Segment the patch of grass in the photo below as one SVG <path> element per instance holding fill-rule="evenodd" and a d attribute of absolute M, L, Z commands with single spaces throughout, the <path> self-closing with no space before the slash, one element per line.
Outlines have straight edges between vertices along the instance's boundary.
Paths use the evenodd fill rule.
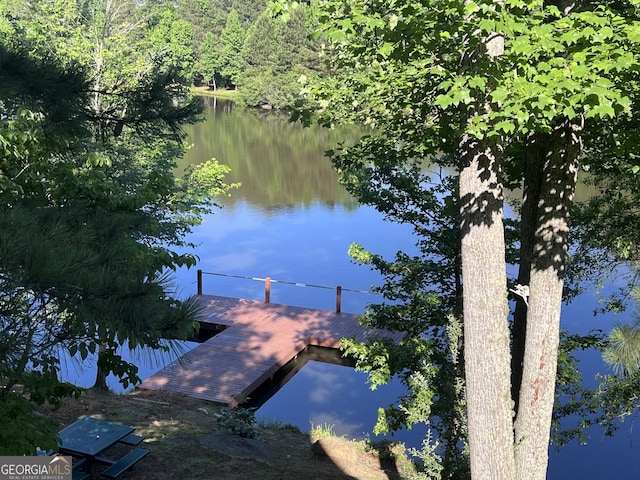
<path fill-rule="evenodd" d="M 374 454 L 379 458 L 382 465 L 393 464 L 401 471 L 413 474 L 417 473 L 416 465 L 407 456 L 404 444 L 387 439 L 379 440 L 373 440 L 369 438 L 360 442 L 363 446 L 364 451 Z"/>
<path fill-rule="evenodd" d="M 321 425 L 314 425 L 313 423 L 311 424 L 310 437 L 314 440 L 318 439 L 332 436 L 336 436 L 334 430 L 334 425 L 325 423 Z"/>
<path fill-rule="evenodd" d="M 195 94 L 200 96 L 215 97 L 225 99 L 234 100 L 238 94 L 238 90 L 228 90 L 224 89 L 212 90 L 207 87 L 192 87 L 191 92 Z"/>
<path fill-rule="evenodd" d="M 274 419 L 267 419 L 263 418 L 256 421 L 259 427 L 265 430 L 279 430 L 281 429 L 286 430 L 290 430 L 298 433 L 302 433 L 298 426 L 289 423 L 285 423 L 280 420 Z"/>

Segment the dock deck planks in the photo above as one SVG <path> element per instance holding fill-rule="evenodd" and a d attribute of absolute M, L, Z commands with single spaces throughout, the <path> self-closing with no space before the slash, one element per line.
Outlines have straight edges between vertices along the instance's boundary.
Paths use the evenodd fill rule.
<path fill-rule="evenodd" d="M 234 407 L 253 392 L 256 388 L 309 345 L 337 348 L 340 338 L 357 336 L 361 340 L 366 330 L 358 323 L 358 315 L 261 302 L 252 300 L 208 295 L 200 295 L 204 308 L 202 323 L 225 325 L 227 328 L 142 382 L 138 389 L 170 391 Z"/>

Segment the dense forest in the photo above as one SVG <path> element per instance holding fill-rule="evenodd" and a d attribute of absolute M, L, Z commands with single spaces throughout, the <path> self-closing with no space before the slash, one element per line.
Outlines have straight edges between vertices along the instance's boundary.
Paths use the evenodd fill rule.
<path fill-rule="evenodd" d="M 242 104 L 251 106 L 268 105 L 278 109 L 289 105 L 300 90 L 300 79 L 323 70 L 324 62 L 319 54 L 321 46 L 320 42 L 309 37 L 316 23 L 311 8 L 293 8 L 288 18 L 274 18 L 265 1 L 215 0 L 209 1 L 187 0 L 176 4 L 172 4 L 159 11 L 156 22 L 167 32 L 172 31 L 172 41 L 182 44 L 168 46 L 182 57 L 182 76 L 197 86 L 206 85 L 213 89 L 238 89 L 238 101 Z"/>

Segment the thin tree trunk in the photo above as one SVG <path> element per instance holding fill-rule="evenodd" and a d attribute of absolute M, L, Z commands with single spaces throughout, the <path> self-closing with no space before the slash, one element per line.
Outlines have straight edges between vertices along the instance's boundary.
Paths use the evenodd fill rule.
<path fill-rule="evenodd" d="M 551 135 L 542 173 L 544 187 L 541 191 L 536 214 L 535 246 L 532 259 L 530 277 L 523 371 L 518 414 L 515 423 L 515 457 L 517 478 L 521 480 L 542 480 L 546 478 L 551 420 L 554 403 L 564 270 L 566 256 L 569 214 L 575 190 L 581 141 L 582 123 L 565 120 L 560 123 Z"/>
<path fill-rule="evenodd" d="M 473 479 L 510 480 L 516 478 L 513 450 L 513 430 L 510 388 L 510 343 L 507 315 L 508 308 L 505 282 L 506 274 L 502 187 L 499 180 L 499 159 L 495 146 L 467 137 L 460 144 L 461 167 L 460 180 L 461 238 L 461 250 L 463 285 L 464 349 L 471 475 Z"/>
<path fill-rule="evenodd" d="M 105 348 L 103 344 L 100 344 L 98 348 L 98 357 L 96 377 L 94 384 L 92 388 L 94 390 L 104 391 L 108 391 L 107 376 L 100 366 L 100 362 L 99 360 L 101 355 L 105 352 Z"/>
<path fill-rule="evenodd" d="M 543 169 L 546 152 L 548 152 L 548 135 L 532 134 L 528 138 L 525 146 L 524 169 L 523 201 L 521 215 L 520 256 L 517 284 L 529 287 L 535 239 L 538 206 L 543 182 Z M 516 416 L 519 408 L 519 399 L 525 350 L 528 299 L 516 296 L 516 305 L 513 319 L 511 375 L 512 397 Z"/>

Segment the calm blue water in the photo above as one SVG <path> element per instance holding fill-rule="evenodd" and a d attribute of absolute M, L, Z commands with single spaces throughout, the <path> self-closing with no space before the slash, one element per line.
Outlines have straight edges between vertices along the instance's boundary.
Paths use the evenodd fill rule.
<path fill-rule="evenodd" d="M 397 249 L 412 250 L 414 241 L 407 228 L 386 223 L 376 211 L 367 207 L 354 207 L 339 190 L 320 193 L 318 185 L 336 180 L 322 152 L 334 145 L 320 145 L 316 152 L 293 158 L 286 144 L 289 127 L 278 124 L 277 138 L 259 130 L 261 124 L 252 117 L 250 127 L 243 130 L 242 145 L 252 145 L 251 152 L 239 145 L 237 151 L 226 136 L 238 133 L 233 121 L 238 112 L 222 109 L 191 133 L 195 142 L 211 129 L 215 134 L 210 141 L 196 146 L 186 162 L 199 162 L 215 155 L 222 163 L 229 163 L 236 171 L 253 172 L 252 165 L 265 161 L 260 152 L 269 151 L 273 161 L 287 162 L 284 167 L 271 163 L 259 173 L 259 178 L 232 178 L 245 184 L 224 205 L 223 209 L 210 216 L 194 231 L 189 240 L 197 244 L 198 268 L 205 271 L 251 277 L 269 277 L 285 281 L 365 290 L 381 281 L 376 273 L 352 263 L 347 254 L 348 246 L 354 241 L 389 258 Z M 311 361 L 257 412 L 260 417 L 295 424 L 305 431 L 312 425 L 332 426 L 335 433 L 361 438 L 370 434 L 379 407 L 393 402 L 401 386 L 391 385 L 374 392 L 369 391 L 365 375 L 347 367 Z M 570 445 L 556 453 L 552 446 L 548 478 L 554 480 L 573 478 L 587 480 L 640 478 L 639 452 L 640 440 L 631 423 L 626 423 L 615 438 L 604 438 L 597 427 L 589 431 L 592 439 L 588 446 Z M 333 310 L 335 303 L 334 291 L 277 284 L 272 285 L 271 300 L 275 303 L 284 303 Z M 608 329 L 613 319 L 609 317 L 592 318 L 595 298 L 584 296 L 564 310 L 562 324 L 568 330 L 586 332 L 593 328 Z M 216 276 L 204 276 L 204 293 L 263 300 L 263 282 Z M 183 269 L 177 272 L 176 283 L 179 298 L 196 293 L 196 271 Z M 378 301 L 370 295 L 344 292 L 342 311 L 360 313 L 367 303 Z M 604 368 L 598 356 L 590 354 L 582 357 L 583 374 L 589 379 Z M 419 447 L 425 429 L 399 433 L 398 438 L 410 446 Z M 142 354 L 139 363 L 143 378 L 163 366 L 164 360 L 150 365 Z M 90 366 L 77 381 L 92 377 Z M 299 136 L 300 132 L 292 128 L 291 135 Z"/>
<path fill-rule="evenodd" d="M 303 209 L 287 209 L 268 216 L 244 202 L 211 215 L 193 234 L 191 239 L 198 244 L 199 268 L 206 272 L 214 272 L 247 277 L 270 277 L 277 280 L 332 287 L 340 285 L 353 290 L 368 291 L 372 285 L 379 283 L 379 275 L 365 267 L 353 264 L 347 252 L 351 242 L 359 242 L 384 255 L 392 255 L 400 246 L 411 250 L 414 245 L 407 228 L 383 222 L 378 213 L 369 207 L 350 210 L 337 206 L 329 209 L 320 205 L 312 205 Z M 323 309 L 333 309 L 335 305 L 335 291 L 273 283 L 270 301 Z M 264 282 L 204 275 L 204 293 L 243 297 L 260 300 L 264 298 Z M 377 297 L 348 291 L 343 293 L 343 312 L 360 313 L 368 302 L 377 301 Z M 181 286 L 180 294 L 193 294 L 196 290 L 196 274 L 194 270 L 180 270 L 177 276 L 177 284 Z"/>
<path fill-rule="evenodd" d="M 575 478 L 591 480 L 608 479 L 640 479 L 640 429 L 635 428 L 635 420 L 631 418 L 620 424 L 620 428 L 614 437 L 605 437 L 599 427 L 593 427 L 586 431 L 590 439 L 587 445 L 582 446 L 577 443 L 569 444 L 558 451 L 552 446 L 550 450 L 549 479 L 556 480 Z M 595 328 L 599 328 L 606 331 L 616 322 L 625 317 L 618 317 L 612 314 L 594 317 L 593 310 L 597 304 L 596 296 L 585 294 L 569 305 L 564 307 L 561 322 L 563 328 L 573 332 L 586 333 Z M 596 373 L 611 373 L 608 367 L 604 365 L 599 354 L 595 352 L 584 352 L 576 356 L 580 359 L 581 371 L 586 384 L 592 386 L 596 385 L 595 377 Z"/>

